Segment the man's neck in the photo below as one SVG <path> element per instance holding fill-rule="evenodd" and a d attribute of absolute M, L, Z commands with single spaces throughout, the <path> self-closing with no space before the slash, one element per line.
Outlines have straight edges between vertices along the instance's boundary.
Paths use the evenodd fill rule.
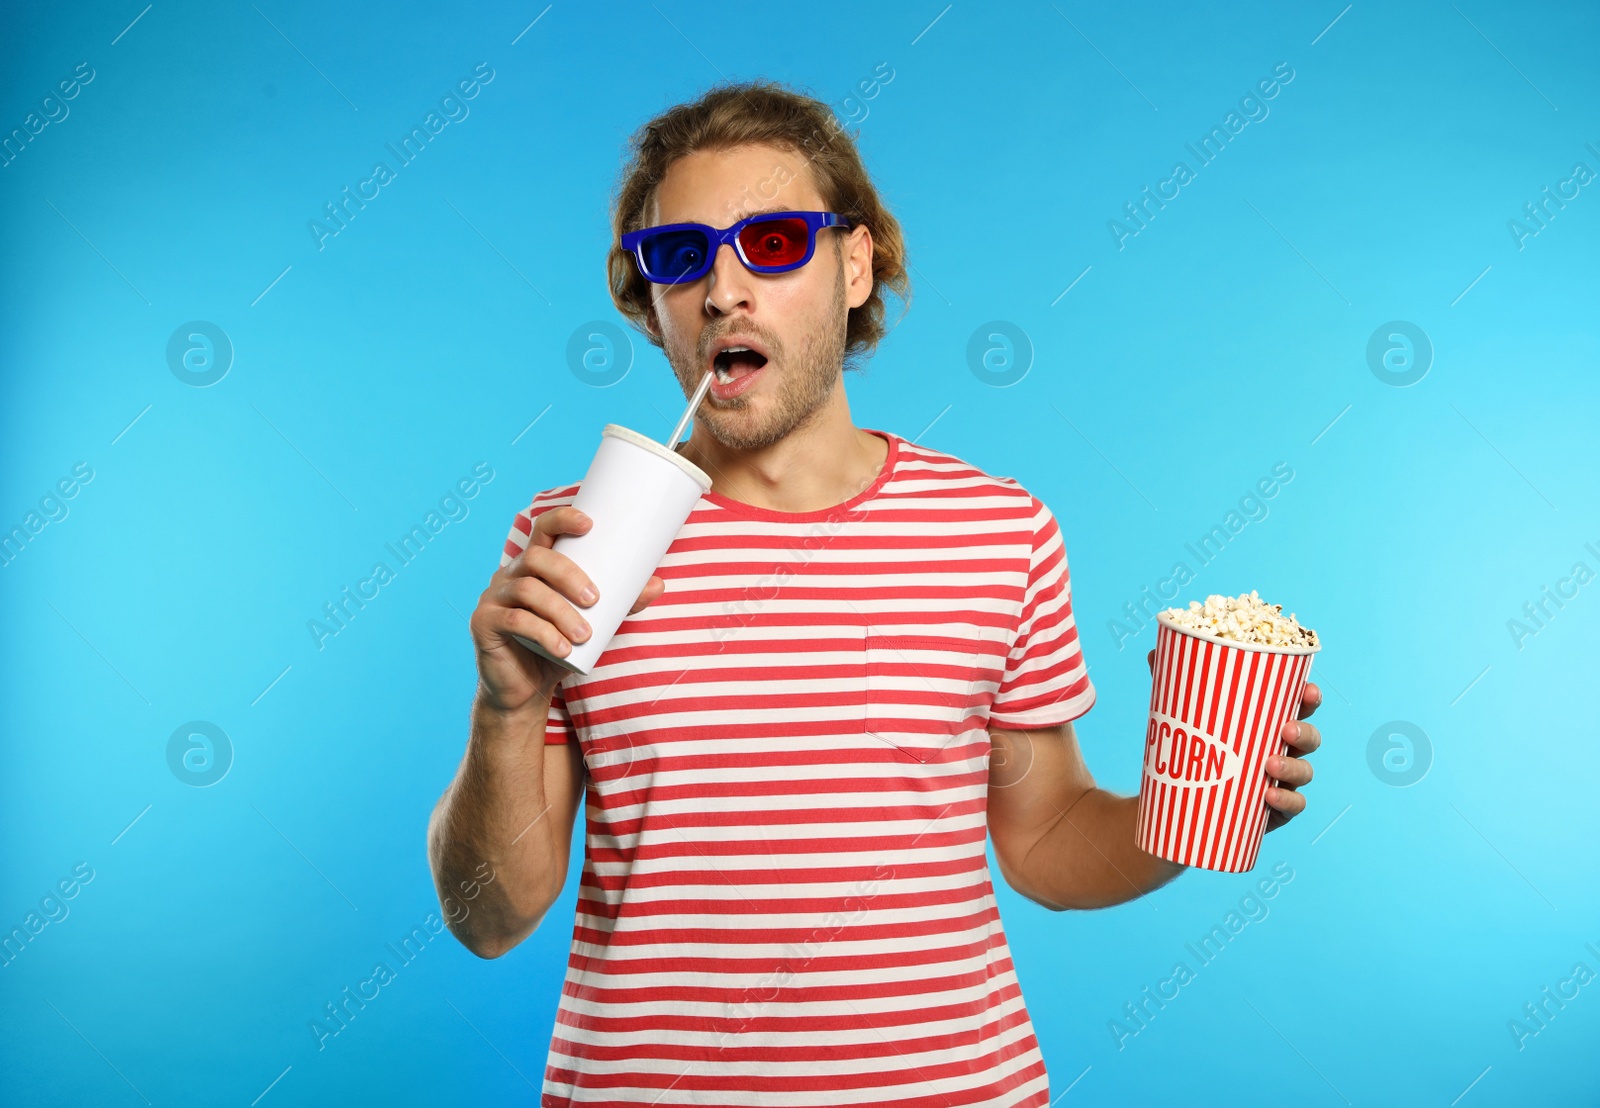
<path fill-rule="evenodd" d="M 805 513 L 821 511 L 855 498 L 876 479 L 887 459 L 889 445 L 885 439 L 855 426 L 848 420 L 822 421 L 810 428 L 798 429 L 770 447 L 755 452 L 725 448 L 698 421 L 690 438 L 680 452 L 711 476 L 715 493 L 754 507 L 786 513 Z"/>

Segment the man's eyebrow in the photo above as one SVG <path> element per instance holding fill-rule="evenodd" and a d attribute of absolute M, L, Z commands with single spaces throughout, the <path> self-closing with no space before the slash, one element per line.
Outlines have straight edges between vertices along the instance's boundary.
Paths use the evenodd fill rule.
<path fill-rule="evenodd" d="M 735 222 L 757 215 L 769 214 L 792 210 L 788 206 L 776 205 L 757 209 L 744 209 L 732 216 Z"/>

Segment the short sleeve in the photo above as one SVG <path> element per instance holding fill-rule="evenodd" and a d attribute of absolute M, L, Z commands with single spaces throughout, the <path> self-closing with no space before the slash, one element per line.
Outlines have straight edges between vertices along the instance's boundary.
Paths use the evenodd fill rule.
<path fill-rule="evenodd" d="M 539 492 L 533 499 L 530 505 L 517 513 L 502 549 L 499 568 L 505 568 L 521 554 L 530 540 L 534 520 L 547 510 L 572 504 L 579 486 L 575 484 Z"/>
<path fill-rule="evenodd" d="M 566 744 L 571 739 L 572 729 L 562 692 L 558 685 L 552 694 L 547 720 L 545 736 L 545 745 Z"/>
<path fill-rule="evenodd" d="M 1030 495 L 1032 510 L 1032 550 L 1020 621 L 1006 659 L 1003 676 L 990 709 L 991 726 L 1019 730 L 1048 727 L 1072 721 L 1087 712 L 1096 697 L 1080 648 L 1080 639 L 1072 611 L 1070 581 L 1064 541 L 1054 515 L 1041 501 Z"/>
<path fill-rule="evenodd" d="M 503 546 L 499 567 L 503 569 L 512 563 L 524 550 L 531 536 L 533 513 L 529 507 L 518 512 L 513 521 L 511 529 Z"/>
<path fill-rule="evenodd" d="M 507 567 L 522 553 L 530 539 L 534 520 L 545 511 L 571 502 L 577 486 L 543 492 L 536 496 L 530 506 L 517 513 L 502 549 L 499 568 Z M 558 686 L 553 692 L 547 717 L 545 745 L 565 744 L 572 738 L 572 727 L 562 692 Z"/>

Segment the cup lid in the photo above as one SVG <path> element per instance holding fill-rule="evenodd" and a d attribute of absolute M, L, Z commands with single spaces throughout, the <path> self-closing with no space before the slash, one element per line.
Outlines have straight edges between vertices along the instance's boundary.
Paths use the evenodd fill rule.
<path fill-rule="evenodd" d="M 1229 638 L 1225 638 L 1189 628 L 1177 623 L 1165 610 L 1157 613 L 1157 622 L 1177 632 L 1211 642 L 1244 650 L 1278 654 L 1299 655 L 1313 654 L 1321 650 L 1320 636 L 1316 646 L 1300 646 L 1251 643 Z"/>
<path fill-rule="evenodd" d="M 713 481 L 703 470 L 687 459 L 646 436 L 618 424 L 607 424 L 603 429 L 603 436 L 607 435 L 627 441 L 677 465 L 681 470 L 701 485 L 702 492 L 710 491 Z"/>

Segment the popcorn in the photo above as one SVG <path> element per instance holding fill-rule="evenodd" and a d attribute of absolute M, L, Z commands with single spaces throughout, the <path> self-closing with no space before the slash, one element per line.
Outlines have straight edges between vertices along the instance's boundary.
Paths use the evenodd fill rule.
<path fill-rule="evenodd" d="M 1263 602 L 1255 589 L 1236 598 L 1219 594 L 1209 595 L 1204 603 L 1192 600 L 1186 608 L 1170 608 L 1165 612 L 1175 624 L 1185 629 L 1245 644 L 1288 647 L 1319 647 L 1316 632 L 1299 624 L 1293 612 L 1286 617 L 1281 614 L 1282 606 Z"/>

